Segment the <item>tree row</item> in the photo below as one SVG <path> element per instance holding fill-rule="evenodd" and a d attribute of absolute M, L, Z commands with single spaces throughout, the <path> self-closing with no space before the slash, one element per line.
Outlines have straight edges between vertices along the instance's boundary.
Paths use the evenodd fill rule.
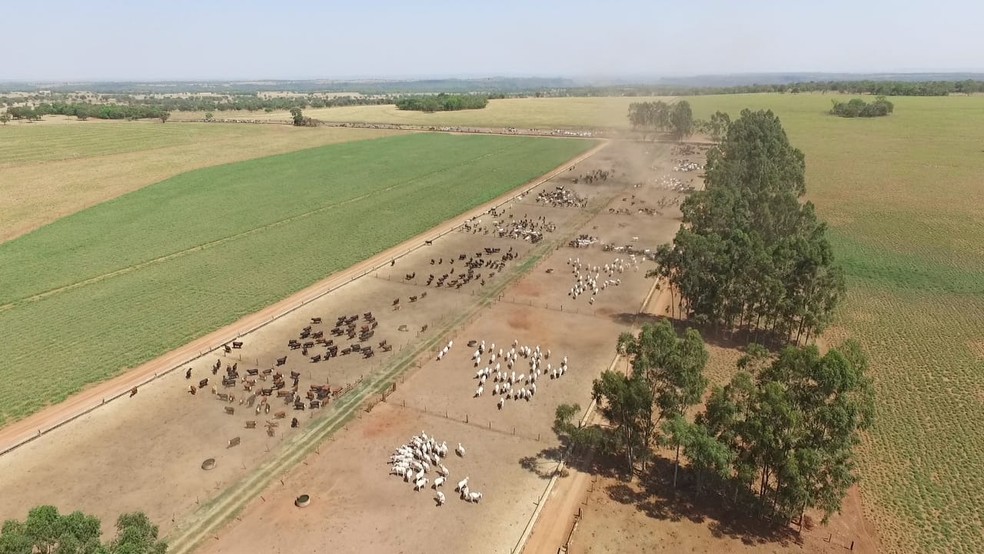
<path fill-rule="evenodd" d="M 843 271 L 836 265 L 823 222 L 818 219 L 813 204 L 799 202 L 805 191 L 805 163 L 803 153 L 791 146 L 778 118 L 770 111 L 743 111 L 740 118 L 729 124 L 720 144 L 708 152 L 704 189 L 691 194 L 681 205 L 683 224 L 671 244 L 659 247 L 654 256 L 657 266 L 649 275 L 660 278 L 673 295 L 673 310 L 698 325 L 733 331 L 744 331 L 749 341 L 808 341 L 826 327 L 845 290 Z"/>
<path fill-rule="evenodd" d="M 577 405 L 558 406 L 554 427 L 561 439 L 578 448 L 593 448 L 622 459 L 630 476 L 640 465 L 643 475 L 658 446 L 669 447 L 674 456 L 673 487 L 678 485 L 682 457 L 689 461 L 686 477 L 697 497 L 710 488 L 740 506 L 752 507 L 761 515 L 788 517 L 801 515 L 808 509 L 818 509 L 826 518 L 838 511 L 849 487 L 857 481 L 854 450 L 862 432 L 873 423 L 874 395 L 865 356 L 858 345 L 852 341 L 821 355 L 815 346 L 788 347 L 774 356 L 758 345 L 751 345 L 730 382 L 707 391 L 708 381 L 704 373 L 709 356 L 699 332 L 689 329 L 681 336 L 665 321 L 657 325 L 645 325 L 637 336 L 626 333 L 619 338 L 617 350 L 631 360 L 631 372 L 605 371 L 593 384 L 593 396 L 608 424 L 583 426 L 571 422 L 580 409 Z M 687 416 L 700 408 L 693 419 Z"/>
<path fill-rule="evenodd" d="M 435 95 L 424 95 L 405 97 L 395 101 L 396 107 L 400 110 L 429 112 L 448 111 L 454 111 L 470 109 L 484 109 L 488 103 L 488 97 L 484 95 L 456 94 L 449 94 L 442 93 Z"/>

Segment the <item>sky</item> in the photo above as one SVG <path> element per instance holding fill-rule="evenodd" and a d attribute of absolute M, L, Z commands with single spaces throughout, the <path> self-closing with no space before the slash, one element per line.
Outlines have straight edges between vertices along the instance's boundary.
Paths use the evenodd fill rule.
<path fill-rule="evenodd" d="M 535 1 L 489 0 L 482 2 L 426 0 L 278 0 L 22 0 L 5 9 L 0 45 L 5 55 L 0 67 L 0 81 L 187 80 L 305 79 L 530 76 L 551 77 L 646 77 L 775 72 L 917 72 L 984 71 L 984 0 L 920 0 L 747 0 Z"/>

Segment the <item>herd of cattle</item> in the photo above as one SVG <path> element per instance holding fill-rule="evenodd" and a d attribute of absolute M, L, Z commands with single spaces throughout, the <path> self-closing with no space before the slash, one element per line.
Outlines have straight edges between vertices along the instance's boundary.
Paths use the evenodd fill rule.
<path fill-rule="evenodd" d="M 427 475 L 433 467 L 438 475 L 431 486 L 436 492 L 434 499 L 437 506 L 443 506 L 446 502 L 446 497 L 440 489 L 451 475 L 450 470 L 443 464 L 449 453 L 447 441 L 438 442 L 436 438 L 430 437 L 423 430 L 420 435 L 413 435 L 409 442 L 402 445 L 390 456 L 389 461 L 391 465 L 390 474 L 403 478 L 405 482 L 412 483 L 415 491 L 419 491 L 425 488 L 429 482 Z M 460 493 L 461 500 L 473 503 L 479 503 L 484 495 L 480 492 L 469 490 L 469 476 L 458 482 L 454 490 Z M 466 452 L 463 444 L 459 443 L 455 450 L 457 456 L 463 458 Z"/>
<path fill-rule="evenodd" d="M 439 276 L 431 272 L 425 281 L 424 286 L 429 286 L 433 285 L 438 288 L 459 289 L 472 282 L 478 282 L 483 286 L 506 267 L 507 263 L 517 258 L 519 254 L 511 246 L 504 254 L 499 247 L 485 247 L 481 250 L 471 253 L 460 253 L 456 256 L 431 258 L 429 265 L 447 267 L 448 271 L 444 272 Z M 404 273 L 404 280 L 408 282 L 417 280 L 417 272 Z M 399 309 L 400 300 L 396 299 L 393 303 L 394 309 Z M 411 296 L 410 301 L 415 302 L 419 299 L 415 296 Z M 421 299 L 426 296 L 426 291 L 420 295 Z M 462 262 L 455 266 L 456 262 Z"/>
<path fill-rule="evenodd" d="M 544 369 L 544 362 L 550 358 L 551 350 L 541 350 L 540 345 L 532 346 L 520 345 L 518 340 L 514 340 L 508 351 L 503 348 L 497 350 L 494 342 L 487 345 L 485 340 L 470 340 L 467 346 L 476 349 L 471 357 L 473 368 L 479 368 L 488 353 L 488 363 L 476 372 L 473 378 L 479 382 L 472 398 L 478 398 L 483 396 L 487 382 L 490 378 L 493 384 L 491 391 L 493 397 L 498 396 L 497 408 L 503 410 L 507 400 L 524 400 L 528 402 L 535 396 L 537 389 L 537 382 L 541 375 L 548 376 L 550 380 L 560 379 L 568 370 L 568 360 L 565 355 L 557 368 L 548 363 Z M 441 362 L 454 345 L 452 340 L 437 353 L 437 360 Z M 520 364 L 520 357 L 528 361 L 529 369 L 527 375 L 522 368 L 517 375 L 516 369 Z"/>
<path fill-rule="evenodd" d="M 569 207 L 584 208 L 587 203 L 587 199 L 573 191 L 559 184 L 554 190 L 550 191 L 545 190 L 538 193 L 536 200 L 537 203 L 541 203 L 553 207 Z"/>
<path fill-rule="evenodd" d="M 593 305 L 596 296 L 610 286 L 621 286 L 621 278 L 615 276 L 623 273 L 626 267 L 626 263 L 622 258 L 616 257 L 611 263 L 607 263 L 602 266 L 592 266 L 582 263 L 580 258 L 575 259 L 569 258 L 567 264 L 572 267 L 572 275 L 574 279 L 574 284 L 567 295 L 576 300 L 578 296 L 590 294 L 588 302 Z M 637 270 L 638 264 L 632 255 L 632 263 Z M 606 278 L 601 280 L 602 272 Z M 582 268 L 586 273 L 581 273 Z"/>
<path fill-rule="evenodd" d="M 197 383 L 188 385 L 187 391 L 193 396 L 211 386 L 211 394 L 225 405 L 224 412 L 235 416 L 236 405 L 255 416 L 270 415 L 274 401 L 279 399 L 286 408 L 298 411 L 319 409 L 346 392 L 351 386 L 332 386 L 328 384 L 310 384 L 307 390 L 300 389 L 301 372 L 285 369 L 294 351 L 298 353 L 310 364 L 324 363 L 339 356 L 357 355 L 363 360 L 372 359 L 377 348 L 384 352 L 392 351 L 392 346 L 386 339 L 374 341 L 379 322 L 370 310 L 361 314 L 346 314 L 337 317 L 333 326 L 328 330 L 320 317 L 311 318 L 310 323 L 300 330 L 297 337 L 287 340 L 288 353 L 278 357 L 272 367 L 240 369 L 239 362 L 224 361 L 220 357 L 211 367 L 211 375 L 199 379 Z M 273 436 L 280 424 L 287 416 L 287 409 L 274 412 L 265 424 L 268 435 Z M 226 353 L 243 347 L 241 340 L 223 346 Z M 245 429 L 257 429 L 257 420 L 246 420 Z M 185 370 L 185 380 L 194 380 L 193 367 Z M 293 416 L 290 425 L 291 429 L 299 426 L 299 420 Z M 237 437 L 228 444 L 233 447 L 241 442 Z"/>

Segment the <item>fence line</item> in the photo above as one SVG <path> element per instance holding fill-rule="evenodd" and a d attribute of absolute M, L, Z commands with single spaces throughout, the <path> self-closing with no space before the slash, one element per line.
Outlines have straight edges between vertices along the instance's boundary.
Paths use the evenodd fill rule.
<path fill-rule="evenodd" d="M 494 424 L 490 419 L 483 423 L 473 418 L 468 414 L 461 415 L 452 413 L 447 410 L 430 409 L 425 404 L 421 407 L 416 406 L 402 398 L 399 402 L 390 402 L 386 399 L 392 392 L 396 390 L 394 385 L 393 390 L 386 393 L 380 400 L 398 408 L 415 411 L 421 413 L 465 424 L 470 426 L 504 435 L 515 436 L 539 442 L 542 440 L 541 434 L 525 433 L 515 427 L 502 428 Z"/>

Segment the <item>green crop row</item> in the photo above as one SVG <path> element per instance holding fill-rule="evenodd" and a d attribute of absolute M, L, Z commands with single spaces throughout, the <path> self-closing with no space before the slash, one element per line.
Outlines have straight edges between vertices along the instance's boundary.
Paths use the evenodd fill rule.
<path fill-rule="evenodd" d="M 40 260 L 31 268 L 62 268 L 63 278 L 79 280 L 59 255 L 86 262 L 78 271 L 83 276 L 118 266 L 120 259 L 143 265 L 74 287 L 64 288 L 39 299 L 20 301 L 0 313 L 0 328 L 5 329 L 0 366 L 6 384 L 0 391 L 0 417 L 8 420 L 23 417 L 92 383 L 112 376 L 262 308 L 335 272 L 358 262 L 546 172 L 594 145 L 587 141 L 434 135 L 414 135 L 359 143 L 332 146 L 195 172 L 128 195 L 123 202 L 109 202 L 41 229 L 71 241 L 73 224 L 81 226 L 76 232 L 93 240 L 59 251 L 45 251 L 52 259 Z M 193 225 L 195 239 L 188 239 L 179 223 L 209 213 L 239 222 L 217 226 L 224 234 L 209 234 L 208 225 Z M 164 188 L 173 181 L 187 195 L 223 200 L 204 207 Z M 136 237 L 113 230 L 114 213 L 122 203 L 118 226 L 136 233 L 150 224 L 161 225 Z M 166 253 L 171 241 L 181 246 L 180 253 L 152 263 L 142 261 Z M 102 223 L 102 235 L 82 228 L 79 221 Z M 279 166 L 292 177 L 286 182 L 271 178 Z M 387 160 L 392 152 L 403 152 L 404 167 Z M 37 274 L 40 291 L 52 282 Z M 32 239 L 34 233 L 7 244 Z M 117 240 L 117 249 L 102 243 Z M 89 256 L 75 249 L 89 249 Z M 204 248 L 188 248 L 205 242 Z"/>

